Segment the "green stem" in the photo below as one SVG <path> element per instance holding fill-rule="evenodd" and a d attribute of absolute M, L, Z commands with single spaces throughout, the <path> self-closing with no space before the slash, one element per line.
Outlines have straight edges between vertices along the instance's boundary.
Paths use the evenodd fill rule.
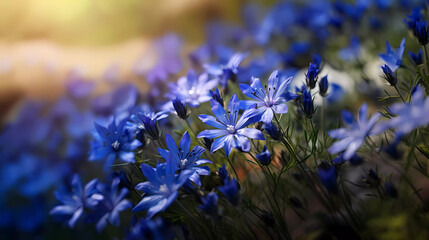
<path fill-rule="evenodd" d="M 399 95 L 402 101 L 405 103 L 405 101 L 400 92 L 396 85 L 394 87 L 397 92 Z"/>

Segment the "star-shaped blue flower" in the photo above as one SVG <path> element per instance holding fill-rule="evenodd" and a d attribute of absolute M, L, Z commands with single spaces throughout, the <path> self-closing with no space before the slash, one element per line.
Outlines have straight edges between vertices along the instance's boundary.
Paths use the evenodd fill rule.
<path fill-rule="evenodd" d="M 206 102 L 211 99 L 209 91 L 215 88 L 218 83 L 218 79 L 209 79 L 208 74 L 204 73 L 198 76 L 196 74 L 191 68 L 187 75 L 178 79 L 177 83 L 170 83 L 170 91 L 167 95 L 170 99 L 174 99 L 178 98 L 187 103 L 192 107 L 196 107 L 200 105 L 200 103 Z"/>
<path fill-rule="evenodd" d="M 343 112 L 343 119 L 347 126 L 346 128 L 342 128 L 329 131 L 328 133 L 331 138 L 336 138 L 341 140 L 334 143 L 328 150 L 331 154 L 335 154 L 340 152 L 345 151 L 343 157 L 345 160 L 349 160 L 356 152 L 362 144 L 367 136 L 370 136 L 378 133 L 374 127 L 376 123 L 381 116 L 379 112 L 371 116 L 369 120 L 367 118 L 368 105 L 365 103 L 360 107 L 359 112 L 359 117 L 356 121 L 351 113 L 347 112 Z"/>
<path fill-rule="evenodd" d="M 126 120 L 121 120 L 117 126 L 114 119 L 108 126 L 107 128 L 101 126 L 96 123 L 94 124 L 98 134 L 95 134 L 95 138 L 91 145 L 91 149 L 89 159 L 91 161 L 95 160 L 106 159 L 106 167 L 110 166 L 116 158 L 118 158 L 126 162 L 135 162 L 135 156 L 133 151 L 138 147 L 142 145 L 141 142 L 136 139 L 133 139 L 129 131 L 125 127 Z"/>
<path fill-rule="evenodd" d="M 227 114 L 221 104 L 211 99 L 211 104 L 212 112 L 216 117 L 203 114 L 198 117 L 205 123 L 219 129 L 211 129 L 200 132 L 197 137 L 200 138 L 210 138 L 208 139 L 219 137 L 211 144 L 211 153 L 223 147 L 225 148 L 225 152 L 228 157 L 233 148 L 236 148 L 242 151 L 246 152 L 250 151 L 250 142 L 248 138 L 254 139 L 265 140 L 264 136 L 261 131 L 251 128 L 244 128 L 247 126 L 259 120 L 256 118 L 258 111 L 252 108 L 247 110 L 238 119 L 239 105 L 239 101 L 235 93 L 229 102 Z"/>
<path fill-rule="evenodd" d="M 396 133 L 399 137 L 409 133 L 414 129 L 429 124 L 429 98 L 424 98 L 424 91 L 421 87 L 417 87 L 414 93 L 413 93 L 411 102 L 407 103 L 399 103 L 392 105 L 394 106 L 389 107 L 389 111 L 395 116 L 386 122 L 382 123 L 383 129 L 390 128 L 396 129 Z"/>
<path fill-rule="evenodd" d="M 133 213 L 138 211 L 147 210 L 147 218 L 151 218 L 156 214 L 163 211 L 174 202 L 178 195 L 178 191 L 186 181 L 194 172 L 189 170 L 181 171 L 180 174 L 175 174 L 178 168 L 176 163 L 171 155 L 166 158 L 166 163 L 158 163 L 155 170 L 150 166 L 142 163 L 142 171 L 148 181 L 137 184 L 134 188 L 145 193 L 142 200 L 132 209 Z"/>
<path fill-rule="evenodd" d="M 379 55 L 383 61 L 385 61 L 388 67 L 393 71 L 394 71 L 401 66 L 402 62 L 402 57 L 404 52 L 405 46 L 405 38 L 403 38 L 398 49 L 393 49 L 391 45 L 386 40 L 386 53 L 383 53 Z"/>
<path fill-rule="evenodd" d="M 240 88 L 245 95 L 256 100 L 244 100 L 240 101 L 240 109 L 247 109 L 252 106 L 256 104 L 257 108 L 257 116 L 260 116 L 260 121 L 267 123 L 267 124 L 271 122 L 274 115 L 274 112 L 278 114 L 288 113 L 288 108 L 286 102 L 294 98 L 294 96 L 287 91 L 287 88 L 292 79 L 292 77 L 287 78 L 287 79 L 278 77 L 278 72 L 276 69 L 270 76 L 268 80 L 268 87 L 269 88 L 265 89 L 259 79 L 252 77 L 250 85 L 244 84 L 239 84 Z"/>
<path fill-rule="evenodd" d="M 110 187 L 106 185 L 102 184 L 98 184 L 97 187 L 98 191 L 105 197 L 98 205 L 98 209 L 102 214 L 100 218 L 97 223 L 97 229 L 99 232 L 106 227 L 107 223 L 109 222 L 114 226 L 118 227 L 120 222 L 120 218 L 119 213 L 123 211 L 132 207 L 131 202 L 125 198 L 129 193 L 127 188 L 118 189 L 120 181 L 120 178 L 113 178 L 112 182 Z"/>
<path fill-rule="evenodd" d="M 50 212 L 51 215 L 62 215 L 71 216 L 68 222 L 69 227 L 73 228 L 76 223 L 83 213 L 85 208 L 93 209 L 104 197 L 99 193 L 96 188 L 97 184 L 97 178 L 89 182 L 83 187 L 79 176 L 75 174 L 72 179 L 71 184 L 71 192 L 61 192 L 59 191 L 55 192 L 56 198 L 63 204 L 53 208 Z"/>
<path fill-rule="evenodd" d="M 191 181 L 201 186 L 200 175 L 210 175 L 210 170 L 208 167 L 198 166 L 207 163 L 212 163 L 210 160 L 200 159 L 200 156 L 205 152 L 204 147 L 196 146 L 190 151 L 191 140 L 188 132 L 185 132 L 180 142 L 179 149 L 176 145 L 173 138 L 168 134 L 166 134 L 166 143 L 169 150 L 158 148 L 159 153 L 165 160 L 171 154 L 179 170 L 190 170 L 194 172 L 190 177 Z"/>

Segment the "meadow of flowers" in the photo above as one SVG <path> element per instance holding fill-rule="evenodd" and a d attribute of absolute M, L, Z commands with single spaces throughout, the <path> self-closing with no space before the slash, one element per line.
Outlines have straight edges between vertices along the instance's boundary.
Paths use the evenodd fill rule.
<path fill-rule="evenodd" d="M 214 22 L 207 26 L 206 43 L 183 54 L 184 40 L 175 34 L 167 34 L 153 43 L 159 57 L 154 68 L 147 72 L 133 71 L 151 86 L 145 95 L 135 86 L 116 78 L 110 68 L 98 83 L 79 76 L 69 77 L 65 95 L 53 103 L 29 99 L 22 102 L 13 119 L 2 127 L 0 151 L 0 232 L 2 239 L 387 239 L 429 239 L 429 103 L 428 6 L 426 1 L 410 0 L 313 1 L 279 1 L 268 7 L 249 2 L 241 8 L 242 23 Z M 94 91 L 98 84 L 108 85 L 111 90 L 101 94 Z"/>

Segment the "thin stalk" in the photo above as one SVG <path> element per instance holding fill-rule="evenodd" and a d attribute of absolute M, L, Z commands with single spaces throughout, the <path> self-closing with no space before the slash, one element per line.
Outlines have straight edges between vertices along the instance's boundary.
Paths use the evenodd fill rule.
<path fill-rule="evenodd" d="M 394 87 L 397 92 L 399 95 L 402 101 L 405 103 L 405 101 L 399 90 L 396 85 Z"/>

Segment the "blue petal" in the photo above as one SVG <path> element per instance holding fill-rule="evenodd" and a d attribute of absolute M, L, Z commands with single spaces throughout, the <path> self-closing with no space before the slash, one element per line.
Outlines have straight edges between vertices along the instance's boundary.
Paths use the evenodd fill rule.
<path fill-rule="evenodd" d="M 226 130 L 220 129 L 209 129 L 201 132 L 197 135 L 197 138 L 214 138 L 228 134 L 230 133 Z"/>

